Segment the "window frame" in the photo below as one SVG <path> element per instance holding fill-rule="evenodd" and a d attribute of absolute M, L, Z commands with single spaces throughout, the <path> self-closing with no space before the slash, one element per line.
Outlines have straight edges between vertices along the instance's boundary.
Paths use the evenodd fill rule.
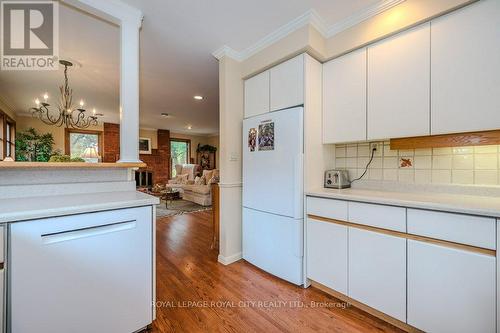
<path fill-rule="evenodd" d="M 187 144 L 187 164 L 191 164 L 191 139 L 175 138 L 170 138 L 169 143 L 169 150 L 171 153 L 171 143 L 174 142 L 183 142 Z M 170 152 L 170 159 L 169 163 L 171 164 L 169 170 L 169 178 L 171 178 L 174 166 L 172 162 L 172 157 Z"/>
<path fill-rule="evenodd" d="M 0 144 L 2 145 L 2 149 L 0 157 L 0 161 L 6 159 L 4 158 L 10 157 L 15 160 L 15 149 L 16 127 L 16 123 L 14 119 L 13 119 L 0 109 L 0 121 L 2 125 L 0 136 Z M 7 126 L 10 130 L 10 137 L 7 138 Z M 11 153 L 7 156 L 7 150 Z"/>
<path fill-rule="evenodd" d="M 98 130 L 85 130 L 81 129 L 65 128 L 65 154 L 71 156 L 70 148 L 70 136 L 72 133 L 81 134 L 88 134 L 97 135 L 98 137 L 98 153 L 100 158 L 104 157 L 103 156 L 103 132 Z"/>

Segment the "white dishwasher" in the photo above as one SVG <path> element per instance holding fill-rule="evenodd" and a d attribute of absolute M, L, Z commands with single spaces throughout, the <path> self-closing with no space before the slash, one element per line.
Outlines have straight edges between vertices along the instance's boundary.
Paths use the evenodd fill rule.
<path fill-rule="evenodd" d="M 153 261 L 152 206 L 142 207 L 60 217 L 14 223 L 10 224 L 10 260 L 8 286 L 9 302 L 8 313 L 10 333 L 84 333 L 95 332 L 118 333 L 132 333 L 150 324 L 153 318 L 152 306 L 153 294 Z"/>

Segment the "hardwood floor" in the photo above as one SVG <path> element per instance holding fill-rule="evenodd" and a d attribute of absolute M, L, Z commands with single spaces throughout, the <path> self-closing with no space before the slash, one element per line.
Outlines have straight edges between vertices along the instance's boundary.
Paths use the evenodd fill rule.
<path fill-rule="evenodd" d="M 152 332 L 292 332 L 402 332 L 396 328 L 352 307 L 314 288 L 303 289 L 274 277 L 242 260 L 229 266 L 218 264 L 216 251 L 210 249 L 211 240 L 211 210 L 189 214 L 159 219 L 157 223 L 157 319 L 154 323 Z"/>

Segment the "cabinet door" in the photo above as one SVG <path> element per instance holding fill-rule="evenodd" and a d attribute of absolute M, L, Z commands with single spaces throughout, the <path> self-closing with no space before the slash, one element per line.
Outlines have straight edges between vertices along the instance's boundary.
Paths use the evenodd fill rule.
<path fill-rule="evenodd" d="M 332 143 L 359 141 L 366 140 L 366 49 L 363 48 L 326 63 L 323 67 L 323 143 L 327 144 Z"/>
<path fill-rule="evenodd" d="M 269 84 L 269 71 L 266 71 L 246 80 L 245 79 L 244 88 L 244 117 L 247 118 L 264 113 L 269 112 L 269 101 L 270 95 Z"/>
<path fill-rule="evenodd" d="M 309 218 L 307 222 L 307 277 L 312 280 L 343 294 L 347 295 L 347 254 L 348 228 L 345 226 L 324 222 Z"/>
<path fill-rule="evenodd" d="M 479 332 L 495 332 L 495 273 L 495 257 L 440 246 L 416 241 L 408 240 L 408 324 L 428 332 L 458 333 Z"/>
<path fill-rule="evenodd" d="M 271 111 L 274 111 L 291 107 L 304 104 L 304 55 L 300 55 L 270 69 L 270 107 Z"/>
<path fill-rule="evenodd" d="M 354 228 L 349 228 L 349 297 L 376 309 L 402 321 L 406 322 L 406 239 Z"/>
<path fill-rule="evenodd" d="M 500 0 L 485 0 L 470 5 L 464 8 L 433 21 L 432 26 L 432 134 L 451 133 L 495 129 L 500 128 L 500 23 Z"/>
<path fill-rule="evenodd" d="M 368 48 L 368 140 L 425 135 L 429 135 L 430 131 L 430 32 L 429 23 L 427 23 L 382 41 Z"/>

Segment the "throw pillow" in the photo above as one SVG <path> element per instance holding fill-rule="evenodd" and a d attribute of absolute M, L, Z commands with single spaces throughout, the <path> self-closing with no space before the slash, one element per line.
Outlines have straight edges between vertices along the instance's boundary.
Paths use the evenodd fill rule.
<path fill-rule="evenodd" d="M 214 175 L 208 182 L 207 184 L 212 184 L 219 183 L 219 176 Z"/>
<path fill-rule="evenodd" d="M 176 180 L 180 183 L 178 184 L 187 184 L 188 180 L 188 176 L 190 175 L 187 174 L 184 174 L 176 176 Z"/>
<path fill-rule="evenodd" d="M 194 184 L 197 185 L 204 185 L 206 184 L 206 180 L 205 176 L 200 176 L 202 177 L 197 176 L 195 179 Z"/>

